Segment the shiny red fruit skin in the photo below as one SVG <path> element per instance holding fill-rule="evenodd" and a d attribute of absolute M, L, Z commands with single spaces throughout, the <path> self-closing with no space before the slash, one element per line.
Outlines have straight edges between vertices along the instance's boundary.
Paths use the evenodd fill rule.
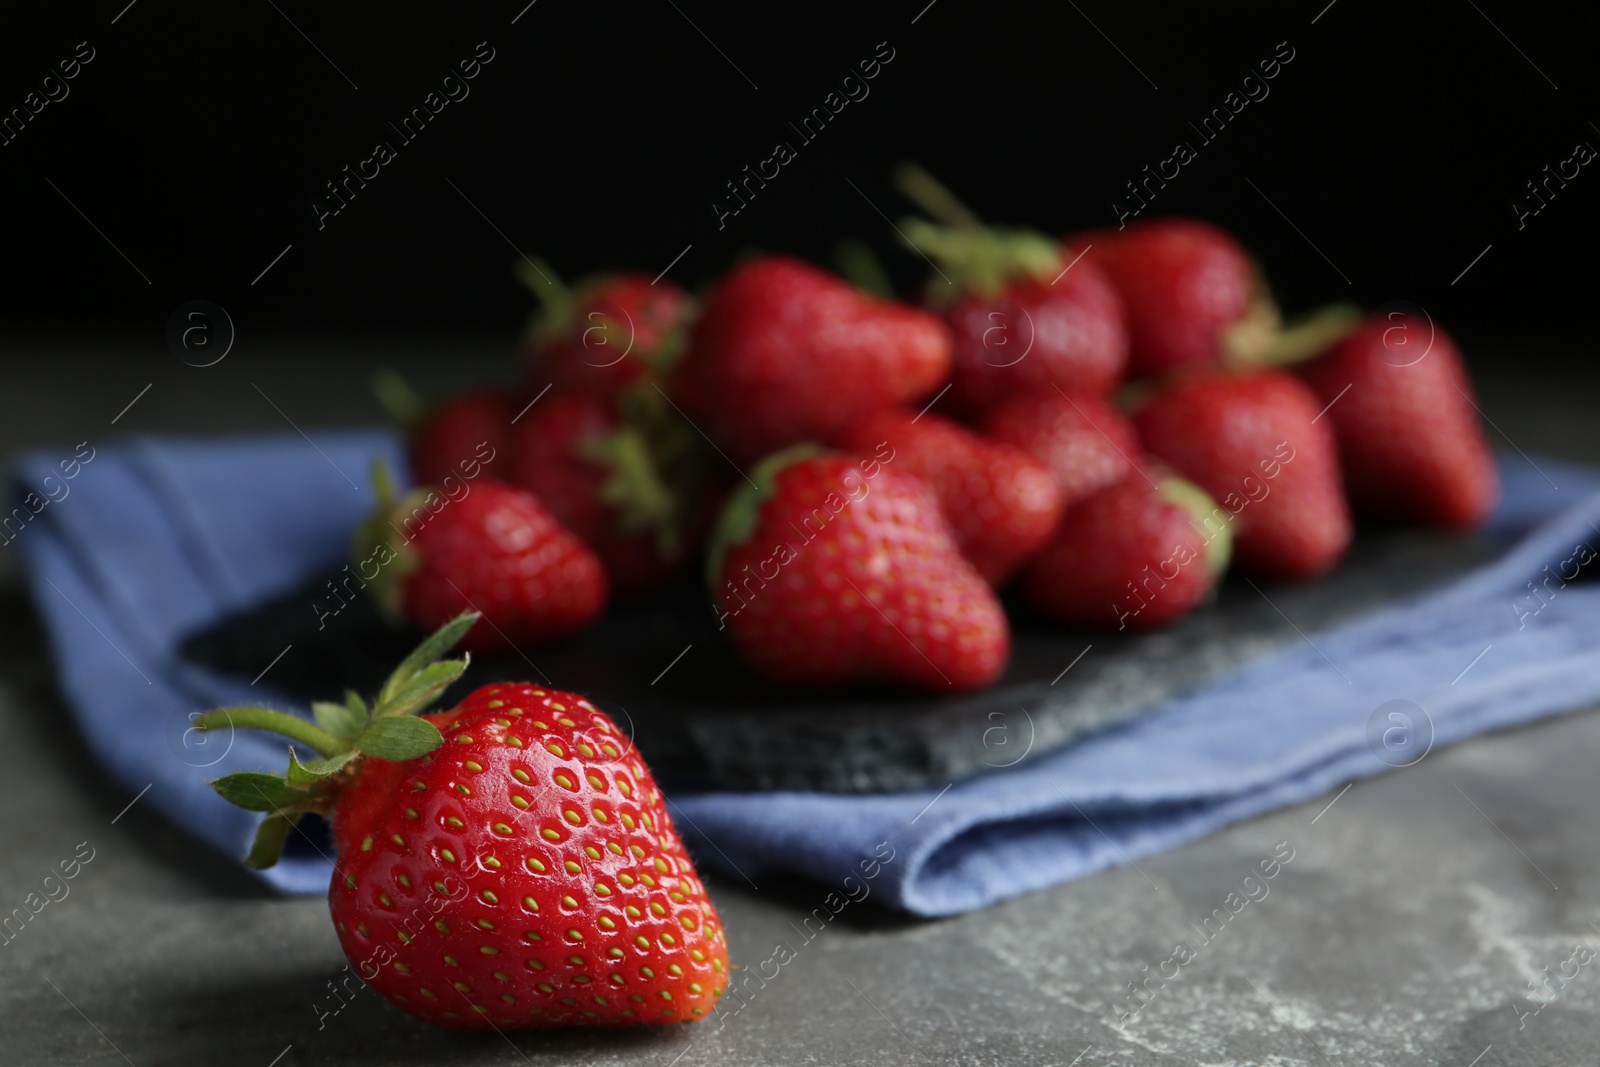
<path fill-rule="evenodd" d="M 673 380 L 673 396 L 736 463 L 748 464 L 793 443 L 830 440 L 843 428 L 880 409 L 911 403 L 934 392 L 950 371 L 950 335 L 940 319 L 926 311 L 871 296 L 828 273 L 786 256 L 759 256 L 734 267 L 713 291 L 692 333 L 688 351 Z"/>
<path fill-rule="evenodd" d="M 1122 301 L 1104 274 L 1087 257 L 1071 263 L 1078 251 L 1066 247 L 1062 262 L 1073 265 L 1054 282 L 1026 277 L 1009 282 L 998 296 L 969 293 L 957 298 L 944 312 L 954 338 L 953 386 L 947 398 L 951 410 L 969 418 L 986 411 L 1010 396 L 1059 388 L 1069 391 L 1105 395 L 1120 383 L 1128 362 L 1128 340 Z"/>
<path fill-rule="evenodd" d="M 1321 405 L 1313 392 L 1299 380 L 1276 370 L 1233 375 L 1204 369 L 1154 397 L 1135 414 L 1135 423 L 1147 450 L 1205 489 L 1233 517 L 1234 559 L 1240 570 L 1280 579 L 1307 579 L 1332 568 L 1347 549 L 1352 533 L 1331 423 L 1318 417 Z"/>
<path fill-rule="evenodd" d="M 571 634 L 594 622 L 605 605 L 608 587 L 600 561 L 580 540 L 562 526 L 536 498 L 518 487 L 480 477 L 469 485 L 464 496 L 449 501 L 417 528 L 406 547 L 418 564 L 401 579 L 401 606 L 406 616 L 423 629 L 432 631 L 464 611 L 479 610 L 485 618 L 461 642 L 468 651 L 494 650 Z"/>
<path fill-rule="evenodd" d="M 607 276 L 580 291 L 567 328 L 550 338 L 538 341 L 530 348 L 525 375 L 530 391 L 536 393 L 550 384 L 553 393 L 574 392 L 612 403 L 626 387 L 647 381 L 670 336 L 683 327 L 692 303 L 687 292 L 666 279 L 654 284 L 648 276 L 624 273 Z M 615 324 L 616 332 L 604 328 L 605 319 Z"/>
<path fill-rule="evenodd" d="M 1206 565 L 1207 541 L 1188 510 L 1164 499 L 1137 470 L 1118 484 L 1098 490 L 1071 507 L 1054 536 L 1028 566 L 1020 582 L 1029 599 L 1046 614 L 1063 621 L 1122 629 L 1148 630 L 1167 625 L 1205 599 L 1216 581 Z"/>
<path fill-rule="evenodd" d="M 651 774 L 623 732 L 583 697 L 524 684 L 498 684 L 476 690 L 453 711 L 426 717 L 445 733 L 445 745 L 421 759 L 392 762 L 364 756 L 337 802 L 332 821 L 338 860 L 328 902 L 340 942 L 353 967 L 382 997 L 424 1022 L 466 1030 L 692 1021 L 710 1013 L 727 982 L 727 948 L 720 921 L 687 855 Z"/>
<path fill-rule="evenodd" d="M 411 441 L 409 457 L 414 483 L 421 485 L 441 485 L 447 476 L 463 482 L 484 474 L 495 476 L 505 465 L 502 458 L 507 450 L 514 413 L 511 398 L 496 390 L 479 390 L 459 395 L 439 405 L 420 424 Z"/>
<path fill-rule="evenodd" d="M 1014 396 L 991 410 L 982 423 L 983 432 L 991 438 L 1016 446 L 1044 464 L 1056 478 L 1067 507 L 1099 489 L 1116 484 L 1132 472 L 1143 452 L 1133 424 L 1102 397 L 1091 394 L 1065 394 L 1049 389 L 1041 392 Z"/>
<path fill-rule="evenodd" d="M 599 556 L 613 589 L 618 595 L 633 596 L 659 590 L 685 569 L 691 555 L 686 535 L 683 549 L 669 557 L 658 551 L 653 533 L 625 533 L 619 529 L 617 514 L 600 495 L 607 478 L 606 469 L 579 453 L 584 441 L 615 432 L 621 424 L 613 404 L 585 393 L 554 394 L 534 405 L 514 427 L 509 447 L 509 480 L 534 494 L 566 528 L 575 534 Z"/>
<path fill-rule="evenodd" d="M 931 490 L 919 478 L 891 470 L 892 463 L 834 454 L 798 461 L 780 471 L 748 538 L 728 551 L 714 588 L 720 616 L 744 660 L 760 673 L 779 681 L 809 685 L 885 681 L 940 692 L 976 689 L 995 681 L 1005 666 L 1011 644 L 1006 616 L 988 583 L 961 555 Z"/>
<path fill-rule="evenodd" d="M 988 439 L 936 415 L 894 410 L 877 413 L 845 431 L 835 444 L 860 456 L 873 456 L 883 443 L 892 448 L 894 470 L 922 478 L 933 490 L 962 554 L 989 583 L 999 586 L 1048 539 L 1062 513 L 1062 493 L 1049 469 L 1018 448 Z"/>
<path fill-rule="evenodd" d="M 1130 369 L 1132 377 L 1156 377 L 1183 367 L 1217 362 L 1222 329 L 1245 316 L 1258 286 L 1250 257 L 1232 236 L 1209 223 L 1183 218 L 1163 218 L 1134 223 L 1121 231 L 1106 231 L 1085 237 L 1094 244 L 1089 257 L 1102 268 L 1121 297 L 1126 310 L 1130 347 Z"/>
<path fill-rule="evenodd" d="M 1495 507 L 1500 491 L 1492 453 L 1481 430 L 1469 378 L 1456 345 L 1444 332 L 1425 319 L 1399 314 L 1368 317 L 1359 330 L 1299 372 L 1322 399 L 1337 435 L 1345 485 L 1352 507 L 1360 514 L 1451 527 L 1470 527 L 1481 523 Z"/>

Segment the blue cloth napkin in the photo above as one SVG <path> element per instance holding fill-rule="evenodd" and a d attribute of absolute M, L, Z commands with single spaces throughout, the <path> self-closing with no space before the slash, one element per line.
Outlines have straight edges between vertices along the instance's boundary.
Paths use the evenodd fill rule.
<path fill-rule="evenodd" d="M 1511 547 L 1499 560 L 1435 591 L 1270 655 L 1135 721 L 1016 767 L 940 788 L 898 794 L 716 793 L 671 798 L 680 827 L 702 861 L 754 882 L 774 872 L 799 872 L 833 886 L 871 870 L 878 898 L 925 916 L 962 912 L 1187 842 L 1228 824 L 1414 759 L 1424 749 L 1600 700 L 1600 586 L 1560 581 L 1600 546 L 1600 471 L 1511 455 L 1501 464 L 1505 498 L 1492 523 Z M 141 440 L 101 452 L 79 470 L 67 496 L 47 504 L 21 528 L 7 527 L 7 548 L 26 555 L 28 581 L 51 638 L 59 680 L 91 749 L 118 782 L 211 845 L 233 856 L 245 854 L 258 817 L 222 803 L 204 783 L 225 772 L 281 767 L 283 742 L 247 732 L 222 741 L 187 731 L 190 714 L 229 702 L 295 707 L 282 693 L 181 660 L 176 651 L 181 637 L 338 566 L 355 522 L 373 504 L 367 471 L 374 455 L 399 468 L 397 441 L 383 432 L 215 441 Z M 297 834 L 281 863 L 261 876 L 288 892 L 323 892 L 331 860 Z M 42 453 L 26 457 L 17 471 L 21 487 L 39 487 L 63 457 Z"/>
<path fill-rule="evenodd" d="M 369 468 L 376 457 L 403 471 L 402 453 L 394 434 L 364 432 L 219 440 L 141 439 L 98 451 L 67 480 L 59 465 L 73 453 L 42 452 L 22 458 L 15 497 L 33 518 L 6 528 L 7 550 L 22 553 L 32 594 L 50 637 L 59 687 L 76 716 L 86 744 L 117 782 L 171 819 L 230 857 L 246 855 L 260 817 L 221 802 L 206 782 L 239 769 L 281 771 L 287 759 L 283 739 L 244 730 L 225 738 L 191 731 L 191 715 L 222 705 L 248 703 L 294 710 L 297 704 L 269 686 L 207 669 L 178 656 L 185 636 L 338 567 L 347 559 L 353 528 L 375 504 Z M 291 835 L 282 861 L 262 877 L 286 892 L 325 893 L 333 864 L 305 835 Z"/>

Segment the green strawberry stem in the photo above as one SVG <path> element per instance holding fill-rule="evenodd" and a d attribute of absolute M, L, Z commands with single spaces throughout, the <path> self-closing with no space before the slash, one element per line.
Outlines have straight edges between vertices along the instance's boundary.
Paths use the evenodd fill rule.
<path fill-rule="evenodd" d="M 618 413 L 624 426 L 642 435 L 647 443 L 650 458 L 662 478 L 671 485 L 681 482 L 688 476 L 697 474 L 701 457 L 700 439 L 695 430 L 685 423 L 654 379 L 631 384 L 621 392 L 618 399 Z"/>
<path fill-rule="evenodd" d="M 680 507 L 677 497 L 662 478 L 648 441 L 640 430 L 625 426 L 611 433 L 586 439 L 577 446 L 581 457 L 607 470 L 607 476 L 599 491 L 600 497 L 616 517 L 617 529 L 626 534 L 647 531 L 654 532 L 657 550 L 666 558 L 676 554 L 680 534 L 678 523 Z"/>
<path fill-rule="evenodd" d="M 906 244 L 938 265 L 941 272 L 960 291 L 975 292 L 986 297 L 997 296 L 1013 280 L 1026 277 L 1048 282 L 1058 275 L 1063 265 L 1059 244 L 1042 234 L 1032 231 L 982 227 L 973 228 L 939 225 L 919 217 L 902 221 L 899 232 Z M 929 287 L 934 295 L 953 296 L 948 288 Z"/>
<path fill-rule="evenodd" d="M 903 193 L 938 222 L 914 218 L 903 221 L 899 229 L 903 242 L 935 263 L 947 280 L 958 289 L 990 297 L 998 295 L 1008 283 L 1018 278 L 1055 279 L 1063 265 L 1059 243 L 1035 231 L 987 226 L 932 175 L 914 163 L 903 163 L 894 170 L 894 180 Z M 954 295 L 946 285 L 942 290 L 930 285 L 930 294 L 937 301 L 948 300 Z"/>
<path fill-rule="evenodd" d="M 419 486 L 397 501 L 393 475 L 382 458 L 374 458 L 371 473 L 376 501 L 373 508 L 357 526 L 351 544 L 351 562 L 365 575 L 366 563 L 378 563 L 374 576 L 366 581 L 366 590 L 387 617 L 397 623 L 401 617 L 400 605 L 402 580 L 419 566 L 415 550 L 409 546 L 409 537 L 400 530 L 408 523 L 426 523 L 433 513 L 427 506 L 431 493 Z M 382 558 L 381 550 L 388 551 L 388 559 Z"/>
<path fill-rule="evenodd" d="M 427 411 L 427 406 L 420 396 L 400 374 L 391 368 L 383 368 L 374 374 L 371 384 L 374 394 L 396 424 L 407 430 L 413 429 L 421 423 Z"/>
<path fill-rule="evenodd" d="M 1263 286 L 1246 314 L 1223 330 L 1219 343 L 1221 359 L 1225 366 L 1236 369 L 1259 367 L 1287 367 L 1315 358 L 1359 326 L 1363 313 L 1358 306 L 1348 302 L 1339 302 L 1311 312 L 1285 327 L 1275 304 Z"/>
<path fill-rule="evenodd" d="M 945 186 L 919 165 L 904 161 L 893 170 L 894 182 L 906 196 L 939 222 L 956 229 L 980 229 L 983 224 L 976 214 L 971 211 Z"/>
<path fill-rule="evenodd" d="M 1363 319 L 1363 311 L 1359 306 L 1349 302 L 1339 302 L 1311 312 L 1278 331 L 1263 355 L 1263 362 L 1276 367 L 1288 366 L 1315 358 L 1355 330 Z"/>
<path fill-rule="evenodd" d="M 895 295 L 892 283 L 881 261 L 865 243 L 856 239 L 847 239 L 840 242 L 835 248 L 835 260 L 843 276 L 862 291 L 886 299 L 894 299 Z"/>
<path fill-rule="evenodd" d="M 657 551 L 663 559 L 674 559 L 684 548 L 683 531 L 705 479 L 705 451 L 695 430 L 675 411 L 653 377 L 626 387 L 617 399 L 621 428 L 603 437 L 586 441 L 580 446 L 583 457 L 605 468 L 608 476 L 600 492 L 615 519 L 617 529 L 626 534 L 645 531 L 652 533 Z"/>
<path fill-rule="evenodd" d="M 251 849 L 245 860 L 246 866 L 260 870 L 272 867 L 280 856 L 289 833 L 293 830 L 296 820 L 289 815 L 274 813 L 263 820 Z"/>
<path fill-rule="evenodd" d="M 697 305 L 693 299 L 685 299 L 682 309 L 675 323 L 662 334 L 654 353 L 648 356 L 647 362 L 654 379 L 664 381 L 671 370 L 681 359 L 687 348 L 689 331 L 698 314 Z"/>
<path fill-rule="evenodd" d="M 750 472 L 750 484 L 739 488 L 728 499 L 713 530 L 708 551 L 708 580 L 714 594 L 721 579 L 722 564 L 729 550 L 747 540 L 754 533 L 762 506 L 775 493 L 777 476 L 789 465 L 824 454 L 829 451 L 813 442 L 794 445 L 765 457 Z"/>
<path fill-rule="evenodd" d="M 417 716 L 463 674 L 470 659 L 442 660 L 480 616 L 475 611 L 461 614 L 428 637 L 397 667 L 370 705 L 355 693 L 347 693 L 345 703 L 317 702 L 313 706 L 316 723 L 264 707 L 236 706 L 216 709 L 199 716 L 193 725 L 202 731 L 241 728 L 274 732 L 315 751 L 322 758 L 303 764 L 291 747 L 287 771 L 281 775 L 247 771 L 226 775 L 209 784 L 227 801 L 246 810 L 266 813 L 245 863 L 260 870 L 276 863 L 285 841 L 300 816 L 308 812 L 328 814 L 354 770 L 349 766 L 359 755 L 398 762 L 419 758 L 444 743 L 435 724 Z"/>
<path fill-rule="evenodd" d="M 538 258 L 523 256 L 522 261 L 513 265 L 516 275 L 534 294 L 540 302 L 541 312 L 536 316 L 531 333 L 534 338 L 549 338 L 559 333 L 568 326 L 576 306 L 576 296 L 549 264 Z"/>
<path fill-rule="evenodd" d="M 230 706 L 204 713 L 195 719 L 192 725 L 200 731 L 230 727 L 274 732 L 305 745 L 325 758 L 336 755 L 349 746 L 331 733 L 295 716 L 263 707 L 243 706 Z"/>
<path fill-rule="evenodd" d="M 1218 339 L 1219 357 L 1224 365 L 1231 368 L 1246 368 L 1260 366 L 1266 363 L 1266 354 L 1280 334 L 1283 327 L 1281 313 L 1258 274 L 1255 295 L 1242 317 L 1222 328 Z"/>
<path fill-rule="evenodd" d="M 1157 489 L 1160 496 L 1168 502 L 1183 508 L 1190 513 L 1192 526 L 1207 539 L 1205 550 L 1205 567 L 1214 580 L 1220 578 L 1230 564 L 1232 552 L 1232 529 L 1230 524 L 1221 522 L 1213 532 L 1212 527 L 1218 507 L 1214 499 L 1196 484 L 1177 477 L 1163 478 Z"/>

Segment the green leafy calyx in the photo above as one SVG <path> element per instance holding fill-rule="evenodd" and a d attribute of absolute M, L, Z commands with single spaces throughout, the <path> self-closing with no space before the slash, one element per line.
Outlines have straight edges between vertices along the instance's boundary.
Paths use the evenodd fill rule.
<path fill-rule="evenodd" d="M 1232 539 L 1231 516 L 1219 508 L 1211 496 L 1194 483 L 1177 477 L 1166 477 L 1159 483 L 1158 492 L 1162 499 L 1188 511 L 1191 517 L 1191 526 L 1205 539 L 1204 566 L 1213 579 L 1219 579 L 1226 570 L 1231 559 Z"/>
<path fill-rule="evenodd" d="M 432 722 L 416 717 L 463 674 L 471 658 L 443 659 L 479 617 L 478 612 L 465 612 L 424 640 L 394 671 L 371 703 L 348 691 L 343 703 L 315 702 L 312 709 L 315 722 L 269 708 L 246 706 L 219 708 L 199 716 L 194 723 L 196 730 L 251 729 L 275 732 L 315 752 L 318 758 L 303 762 L 292 747 L 286 772 L 281 775 L 240 771 L 210 783 L 225 800 L 247 810 L 267 813 L 245 863 L 261 870 L 276 863 L 288 833 L 303 813 L 330 814 L 340 791 L 358 774 L 361 756 L 400 762 L 418 758 L 442 745 L 442 736 Z"/>
<path fill-rule="evenodd" d="M 975 293 L 986 298 L 999 295 L 1012 281 L 1032 279 L 1053 281 L 1064 266 L 1059 243 L 1036 231 L 985 226 L 951 191 L 920 166 L 903 162 L 893 173 L 894 181 L 903 193 L 933 219 L 915 218 L 904 220 L 898 230 L 904 243 L 936 265 L 938 280 L 930 280 L 928 295 L 935 303 L 947 303 L 961 293 Z"/>
<path fill-rule="evenodd" d="M 947 301 L 957 294 L 970 292 L 986 297 L 999 296 L 1012 281 L 1024 280 L 1052 281 L 1064 266 L 1059 243 L 1035 231 L 994 228 L 961 228 L 941 225 L 918 217 L 903 220 L 899 229 L 906 243 L 938 266 L 940 278 L 930 283 L 929 293 L 935 300 Z"/>
<path fill-rule="evenodd" d="M 540 312 L 535 315 L 528 332 L 528 341 L 536 345 L 546 342 L 566 330 L 571 321 L 576 303 L 575 295 L 550 265 L 539 258 L 523 256 L 522 261 L 515 264 L 514 269 L 517 277 L 539 300 Z"/>
<path fill-rule="evenodd" d="M 371 468 L 377 501 L 373 509 L 357 527 L 351 543 L 351 569 L 361 576 L 365 590 L 391 619 L 400 620 L 402 581 L 421 564 L 411 542 L 447 499 L 440 492 L 418 487 L 397 500 L 392 474 L 383 459 L 375 459 Z"/>
<path fill-rule="evenodd" d="M 762 506 L 775 493 L 777 477 L 782 471 L 793 464 L 828 453 L 827 449 L 813 443 L 801 443 L 769 455 L 758 463 L 750 472 L 749 484 L 738 489 L 728 499 L 713 531 L 708 556 L 708 580 L 713 591 L 717 589 L 726 555 L 733 548 L 747 540 L 755 532 Z"/>
<path fill-rule="evenodd" d="M 613 531 L 623 537 L 638 535 L 648 539 L 660 559 L 675 560 L 684 549 L 684 529 L 692 519 L 706 479 L 705 456 L 696 433 L 673 408 L 653 379 L 631 384 L 620 392 L 617 403 L 618 424 L 614 429 L 582 438 L 576 445 L 576 454 L 605 473 L 598 495 L 607 507 Z"/>

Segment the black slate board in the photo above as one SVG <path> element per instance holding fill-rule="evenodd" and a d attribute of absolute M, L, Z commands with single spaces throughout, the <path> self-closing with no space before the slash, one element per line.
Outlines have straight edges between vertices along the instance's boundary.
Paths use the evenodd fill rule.
<path fill-rule="evenodd" d="M 875 792 L 935 786 L 1036 758 L 1090 732 L 1126 721 L 1251 659 L 1467 571 L 1503 548 L 1487 536 L 1384 529 L 1362 531 L 1350 555 L 1334 573 L 1316 582 L 1291 587 L 1229 579 L 1210 603 L 1166 630 L 1146 635 L 1069 629 L 1038 619 L 1019 603 L 1008 603 L 1013 625 L 1014 653 L 1003 680 L 984 692 L 949 698 L 868 688 L 823 692 L 778 687 L 746 671 L 715 622 L 703 587 L 691 582 L 646 603 L 615 605 L 598 625 L 572 639 L 501 656 L 478 657 L 455 693 L 496 680 L 532 680 L 583 693 L 624 723 L 663 782 L 682 788 Z M 292 644 L 262 684 L 304 700 L 336 698 L 346 687 L 370 694 L 420 636 L 387 625 L 368 602 L 358 598 L 319 626 L 316 605 L 331 605 L 326 576 L 187 638 L 181 650 L 186 659 L 250 679 Z"/>

